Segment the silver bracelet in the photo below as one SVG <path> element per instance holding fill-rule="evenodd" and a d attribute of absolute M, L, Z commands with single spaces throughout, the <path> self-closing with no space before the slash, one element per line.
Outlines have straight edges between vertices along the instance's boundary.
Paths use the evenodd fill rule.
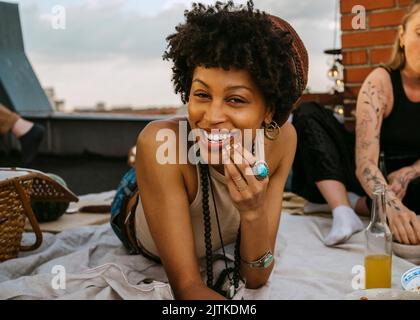
<path fill-rule="evenodd" d="M 267 268 L 271 265 L 274 260 L 274 257 L 271 251 L 272 250 L 268 250 L 263 256 L 258 259 L 254 261 L 249 262 L 244 260 L 241 257 L 241 261 L 251 268 Z"/>

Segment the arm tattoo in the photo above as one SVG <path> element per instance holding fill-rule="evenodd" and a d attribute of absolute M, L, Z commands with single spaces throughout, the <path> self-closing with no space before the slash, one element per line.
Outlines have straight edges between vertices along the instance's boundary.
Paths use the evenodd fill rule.
<path fill-rule="evenodd" d="M 369 194 L 373 194 L 372 193 L 376 184 L 388 185 L 378 166 L 377 159 L 373 160 L 369 155 L 373 151 L 379 148 L 380 126 L 383 115 L 386 108 L 386 104 L 385 93 L 382 84 L 378 85 L 373 85 L 369 80 L 366 87 L 361 93 L 361 102 L 363 105 L 360 111 L 360 117 L 357 122 L 356 133 L 356 156 L 361 169 L 359 178 L 361 183 Z M 396 201 L 397 199 L 390 189 L 387 189 L 387 205 L 398 211 L 400 211 Z"/>
<path fill-rule="evenodd" d="M 386 189 L 386 204 L 390 207 L 394 209 L 399 212 L 401 211 L 401 210 L 397 203 L 397 199 L 395 198 L 393 193 L 390 187 L 387 186 Z"/>
<path fill-rule="evenodd" d="M 370 190 L 373 190 L 375 185 L 378 184 L 386 185 L 386 182 L 376 164 L 371 160 L 365 160 L 362 164 L 363 169 L 362 174 L 363 181 L 361 182 L 366 184 Z M 394 209 L 399 212 L 401 210 L 397 203 L 397 199 L 389 186 L 386 186 L 386 203 L 389 207 Z"/>
<path fill-rule="evenodd" d="M 386 107 L 386 103 L 384 99 L 384 92 L 382 84 L 378 88 L 369 81 L 367 84 L 367 89 L 362 91 L 363 104 L 367 106 L 361 110 L 362 114 L 361 120 L 357 123 L 358 139 L 358 145 L 361 149 L 366 150 L 374 144 L 379 143 L 379 131 L 380 121 Z M 373 126 L 375 133 L 374 140 L 367 136 L 368 129 Z M 374 115 L 372 115 L 372 110 Z"/>
<path fill-rule="evenodd" d="M 375 131 L 379 130 L 378 129 L 381 118 L 386 106 L 386 102 L 384 100 L 384 89 L 381 83 L 379 89 L 369 81 L 367 84 L 367 89 L 362 91 L 363 99 L 364 97 L 363 103 L 369 106 L 374 112 L 376 116 Z M 370 118 L 371 122 L 374 119 Z M 377 101 L 374 100 L 376 96 Z"/>

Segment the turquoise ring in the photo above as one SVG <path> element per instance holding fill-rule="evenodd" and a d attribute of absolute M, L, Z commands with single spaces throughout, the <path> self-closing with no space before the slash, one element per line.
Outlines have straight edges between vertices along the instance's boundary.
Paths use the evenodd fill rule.
<path fill-rule="evenodd" d="M 256 179 L 260 181 L 263 180 L 269 176 L 269 171 L 267 163 L 264 161 L 260 160 L 255 163 L 255 164 L 252 168 L 253 174 L 255 175 Z"/>

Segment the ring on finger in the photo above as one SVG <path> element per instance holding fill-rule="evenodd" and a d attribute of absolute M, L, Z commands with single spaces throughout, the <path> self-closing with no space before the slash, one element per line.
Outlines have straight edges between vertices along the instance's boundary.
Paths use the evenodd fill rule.
<path fill-rule="evenodd" d="M 268 166 L 266 162 L 262 160 L 260 160 L 256 162 L 252 168 L 252 170 L 257 180 L 261 181 L 262 180 L 263 180 L 269 176 L 269 171 Z"/>
<path fill-rule="evenodd" d="M 242 177 L 243 176 L 238 175 L 240 176 L 234 177 L 232 177 L 232 180 L 236 182 L 243 180 Z"/>

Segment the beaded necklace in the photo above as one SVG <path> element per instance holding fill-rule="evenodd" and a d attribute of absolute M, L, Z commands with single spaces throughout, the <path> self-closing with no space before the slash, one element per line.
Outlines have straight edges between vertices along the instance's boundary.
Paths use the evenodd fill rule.
<path fill-rule="evenodd" d="M 229 299 L 233 298 L 239 288 L 240 272 L 240 226 L 239 226 L 235 243 L 234 256 L 234 268 L 228 268 L 227 259 L 219 221 L 219 217 L 213 191 L 208 164 L 204 164 L 200 162 L 199 164 L 200 168 L 200 176 L 203 196 L 202 203 L 203 216 L 205 233 L 204 242 L 205 240 L 206 256 L 207 286 L 213 289 L 220 294 L 225 296 Z M 210 187 L 212 195 L 213 203 L 215 210 L 219 235 L 221 242 L 225 265 L 225 270 L 222 271 L 216 284 L 213 285 L 213 281 L 214 277 L 213 272 L 213 254 L 211 238 L 211 225 L 209 205 L 209 179 L 210 181 Z M 229 289 L 225 292 L 222 288 L 227 275 L 230 283 Z M 252 154 L 254 154 L 254 143 L 252 146 Z M 233 277 L 228 276 L 233 272 Z"/>

